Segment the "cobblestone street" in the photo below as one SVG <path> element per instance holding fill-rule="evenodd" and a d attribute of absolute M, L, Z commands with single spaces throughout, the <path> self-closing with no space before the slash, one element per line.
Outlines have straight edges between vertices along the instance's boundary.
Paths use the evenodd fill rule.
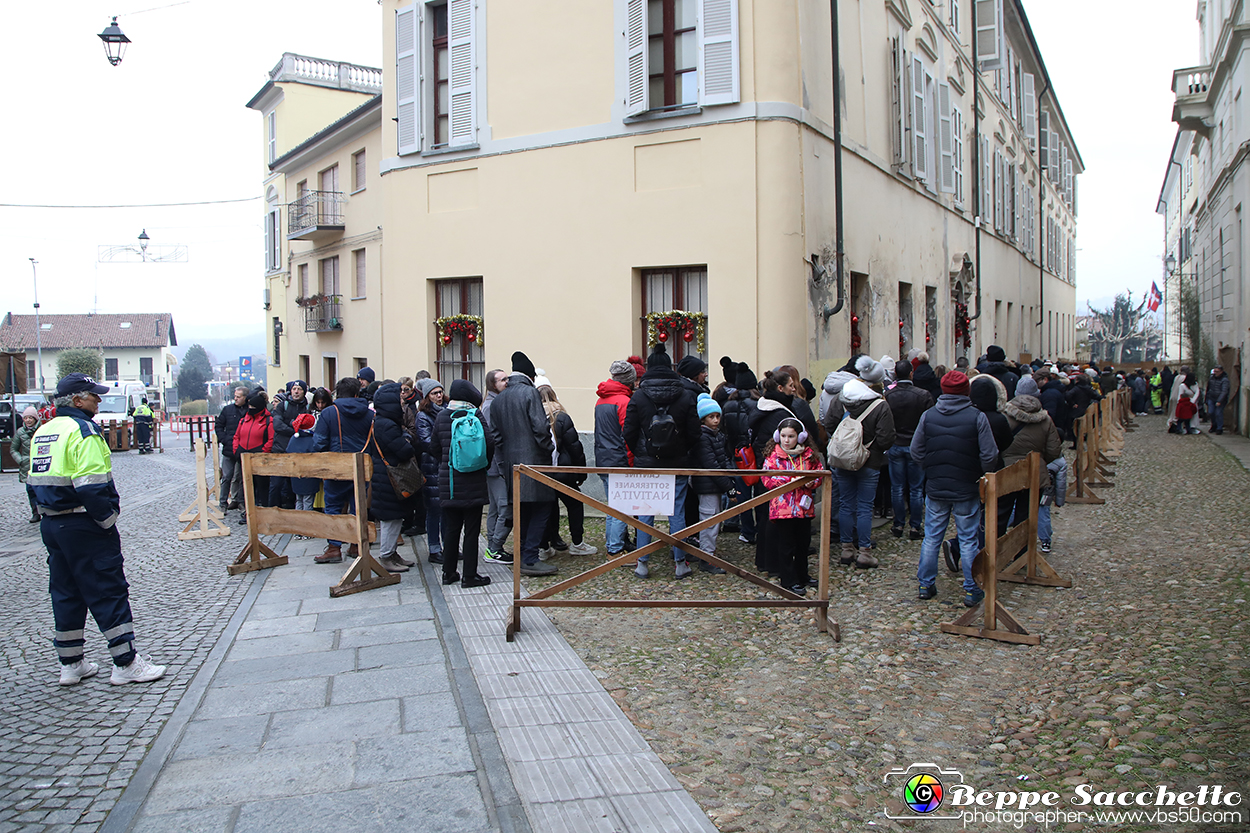
<path fill-rule="evenodd" d="M 808 615 L 774 610 L 552 610 L 552 619 L 723 833 L 849 829 L 945 829 L 942 822 L 892 822 L 883 811 L 903 812 L 898 792 L 882 788 L 887 770 L 923 761 L 958 768 L 977 789 L 1069 790 L 1078 782 L 1109 790 L 1220 783 L 1245 795 L 1250 775 L 1246 619 L 1250 588 L 1250 473 L 1206 437 L 1170 437 L 1156 416 L 1130 434 L 1105 506 L 1069 505 L 1056 512 L 1054 566 L 1074 583 L 1070 590 L 999 584 L 1006 605 L 1042 644 L 1033 648 L 942 634 L 938 627 L 964 612 L 953 577 L 941 568 L 938 599 L 925 603 L 916 600 L 917 542 L 893 539 L 884 527 L 874 531 L 883 567 L 861 571 L 832 567 L 831 615 L 842 624 L 841 644 L 817 632 Z M 652 561 L 652 579 L 642 583 L 622 569 L 564 595 L 752 598 L 751 587 L 726 575 L 674 582 L 667 557 Z M 1122 830 L 1250 830 L 1250 826 L 1176 825 L 1120 826 Z M 724 534 L 719 543 L 730 559 L 751 569 L 752 554 Z M 561 555 L 562 579 L 579 566 Z"/>
<path fill-rule="evenodd" d="M 237 527 L 231 536 L 179 543 L 177 515 L 194 496 L 194 455 L 171 437 L 165 453 L 140 457 L 134 452 L 113 454 L 114 473 L 123 504 L 119 522 L 139 651 L 170 668 L 162 681 L 116 688 L 108 683 L 110 664 L 106 643 L 89 617 L 87 624 L 87 656 L 101 665 L 100 675 L 73 687 L 58 687 L 46 559 L 37 524 L 30 524 L 26 496 L 14 473 L 0 479 L 0 616 L 4 623 L 3 674 L 0 684 L 0 830 L 96 829 L 108 814 L 254 580 L 254 574 L 230 579 L 224 567 L 243 542 Z"/>

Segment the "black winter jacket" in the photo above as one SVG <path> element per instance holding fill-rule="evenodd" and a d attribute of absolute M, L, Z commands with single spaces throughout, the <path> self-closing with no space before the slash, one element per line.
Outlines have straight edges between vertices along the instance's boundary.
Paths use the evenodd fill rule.
<path fill-rule="evenodd" d="M 693 452 L 694 460 L 694 468 L 713 470 L 733 469 L 733 465 L 729 455 L 727 439 L 722 432 L 713 430 L 704 424 L 701 430 Z M 728 492 L 731 487 L 731 482 L 729 476 L 696 476 L 690 478 L 690 487 L 696 494 L 723 494 Z"/>
<path fill-rule="evenodd" d="M 729 448 L 738 449 L 751 444 L 750 427 L 751 419 L 758 409 L 758 392 L 736 389 L 722 404 L 721 433 L 725 436 Z"/>
<path fill-rule="evenodd" d="M 977 366 L 977 370 L 981 373 L 992 376 L 1000 381 L 1005 387 L 1008 400 L 1014 398 L 1016 386 L 1020 378 L 1009 366 L 1002 362 L 983 362 Z"/>
<path fill-rule="evenodd" d="M 1057 379 L 1053 379 L 1040 389 L 1040 394 L 1039 398 L 1043 406 L 1056 426 L 1065 427 L 1066 404 L 1064 391 L 1065 387 L 1063 383 Z"/>
<path fill-rule="evenodd" d="M 454 401 L 440 410 L 433 424 L 430 447 L 438 460 L 438 486 L 441 505 L 456 508 L 463 508 L 487 505 L 489 501 L 487 482 L 488 466 L 476 472 L 453 472 L 450 468 L 450 453 L 452 437 L 452 420 L 464 412 L 472 411 L 476 418 L 483 423 L 488 459 L 493 461 L 495 446 L 491 432 L 485 428 L 486 420 L 480 409 L 476 409 L 466 402 Z"/>
<path fill-rule="evenodd" d="M 698 418 L 695 394 L 686 388 L 678 374 L 669 368 L 657 367 L 648 370 L 637 391 L 633 395 L 627 408 L 623 432 L 627 444 L 634 454 L 636 468 L 685 468 L 689 466 L 691 450 L 702 428 Z M 667 407 L 667 413 L 674 419 L 676 434 L 675 445 L 680 452 L 672 457 L 657 458 L 647 439 L 647 429 L 661 407 Z"/>
<path fill-rule="evenodd" d="M 974 377 L 969 396 L 973 405 L 987 417 L 999 455 L 996 464 L 992 470 L 996 471 L 1002 468 L 1002 455 L 1013 441 L 1012 431 L 1006 416 L 1000 411 L 1007 403 L 1003 385 L 990 373 L 982 376 Z"/>
<path fill-rule="evenodd" d="M 1077 382 L 1071 385 L 1065 396 L 1070 410 L 1070 416 L 1073 420 L 1079 418 L 1085 414 L 1090 405 L 1094 402 L 1102 400 L 1104 396 L 1093 390 L 1091 385 Z"/>
<path fill-rule="evenodd" d="M 381 386 L 375 393 L 374 402 L 373 438 L 366 447 L 373 459 L 373 471 L 371 482 L 370 516 L 377 520 L 397 520 L 406 516 L 411 510 L 415 498 L 401 499 L 395 492 L 386 470 L 387 464 L 398 465 L 412 459 L 415 452 L 403 431 L 403 411 L 400 401 L 401 386 L 395 382 Z"/>
<path fill-rule="evenodd" d="M 910 446 L 913 435 L 922 414 L 935 404 L 935 400 L 929 392 L 916 386 L 909 380 L 901 380 L 891 389 L 886 391 L 885 398 L 893 416 L 895 432 L 894 446 Z"/>
<path fill-rule="evenodd" d="M 926 363 L 921 363 L 914 368 L 912 379 L 915 386 L 927 391 L 933 397 L 935 402 L 941 395 L 940 381 L 937 377 L 931 365 Z"/>
<path fill-rule="evenodd" d="M 440 464 L 438 454 L 433 448 L 433 443 L 435 431 L 435 422 L 438 414 L 443 409 L 431 403 L 433 411 L 417 411 L 415 424 L 417 439 L 415 446 L 420 454 L 420 465 L 423 473 L 427 479 L 427 485 L 431 487 L 437 486 L 439 481 Z"/>
<path fill-rule="evenodd" d="M 307 397 L 299 400 L 291 399 L 281 393 L 279 399 L 272 411 L 275 438 L 273 445 L 273 452 L 286 452 L 289 441 L 294 433 L 293 422 L 297 416 L 309 412 Z"/>
<path fill-rule="evenodd" d="M 246 407 L 240 407 L 231 402 L 224 406 L 216 418 L 215 423 L 215 430 L 222 456 L 234 458 L 234 435 L 240 421 L 246 414 Z"/>
<path fill-rule="evenodd" d="M 782 421 L 787 418 L 798 418 L 792 408 L 793 396 L 775 391 L 768 391 L 756 404 L 756 410 L 750 417 L 750 427 L 752 434 L 752 445 L 754 449 L 758 468 L 763 468 L 763 463 L 767 456 L 764 450 L 768 442 L 773 439 L 773 435 Z"/>
<path fill-rule="evenodd" d="M 565 412 L 558 412 L 555 417 L 554 428 L 559 466 L 583 467 L 587 465 L 585 452 L 578 432 L 570 415 Z M 578 487 L 585 482 L 587 474 L 556 474 L 555 479 L 567 485 Z"/>

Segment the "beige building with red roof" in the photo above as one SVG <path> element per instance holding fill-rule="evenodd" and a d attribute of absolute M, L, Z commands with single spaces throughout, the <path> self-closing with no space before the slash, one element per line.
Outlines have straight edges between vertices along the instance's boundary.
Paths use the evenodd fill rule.
<path fill-rule="evenodd" d="M 55 388 L 57 355 L 64 350 L 74 348 L 98 349 L 102 354 L 102 381 L 141 381 L 148 387 L 162 392 L 173 385 L 173 369 L 177 361 L 169 349 L 177 344 L 172 314 L 166 313 L 84 314 L 40 315 L 38 326 L 34 315 L 18 315 L 8 312 L 0 321 L 0 348 L 12 351 L 25 351 L 27 355 L 27 376 L 31 390 L 37 390 L 39 375 L 37 348 L 41 344 L 44 388 L 49 391 Z"/>

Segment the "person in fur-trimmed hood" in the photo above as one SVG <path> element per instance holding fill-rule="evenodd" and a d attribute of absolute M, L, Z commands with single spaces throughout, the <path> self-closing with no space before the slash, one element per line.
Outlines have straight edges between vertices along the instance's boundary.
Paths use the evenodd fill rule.
<path fill-rule="evenodd" d="M 1001 381 L 989 374 L 981 373 L 971 379 L 969 397 L 973 405 L 987 416 L 999 453 L 999 460 L 995 470 L 1002 467 L 1002 454 L 1012 443 L 1011 428 L 1002 412 L 1009 399 L 1006 389 Z"/>
<path fill-rule="evenodd" d="M 1037 397 L 1029 395 L 1018 395 L 1003 406 L 1003 411 L 1013 434 L 1013 440 L 1002 456 L 1005 467 L 1025 459 L 1030 453 L 1035 451 L 1041 454 L 1043 464 L 1040 468 L 1039 486 L 1043 492 L 1050 486 L 1051 478 L 1048 465 L 1062 457 L 1062 441 L 1053 422 Z M 999 497 L 998 507 L 1000 536 L 1006 531 L 1014 513 L 1014 525 L 1027 521 L 1030 509 L 1029 491 L 1026 489 Z M 1042 539 L 1048 542 L 1049 534 Z"/>
<path fill-rule="evenodd" d="M 853 471 L 838 468 L 835 472 L 840 499 L 839 529 L 842 551 L 839 561 L 846 566 L 853 563 L 859 568 L 876 568 L 878 563 L 871 550 L 872 510 L 881 468 L 886 464 L 886 454 L 895 441 L 895 430 L 892 412 L 879 393 L 860 380 L 851 380 L 844 385 L 841 393 L 826 415 L 824 424 L 831 436 L 844 417 L 858 419 L 862 422 L 863 443 L 869 450 L 868 459 L 860 469 Z"/>

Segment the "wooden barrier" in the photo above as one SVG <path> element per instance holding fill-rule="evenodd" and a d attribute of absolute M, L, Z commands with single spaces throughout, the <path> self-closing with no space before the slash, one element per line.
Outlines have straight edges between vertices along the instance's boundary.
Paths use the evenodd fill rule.
<path fill-rule="evenodd" d="M 840 641 L 840 625 L 829 620 L 829 550 L 832 473 L 828 470 L 806 471 L 744 471 L 571 467 L 516 465 L 513 469 L 513 495 L 520 495 L 523 476 L 579 501 L 650 535 L 654 539 L 647 546 L 610 557 L 604 563 L 538 591 L 527 597 L 521 597 L 521 557 L 518 549 L 513 565 L 513 600 L 505 637 L 510 643 L 521 629 L 521 607 L 677 608 L 682 607 L 713 608 L 777 607 L 814 608 L 818 631 L 831 633 L 835 641 Z M 820 540 L 817 598 L 808 599 L 705 551 L 683 540 L 728 518 L 767 504 L 769 500 L 815 481 L 821 481 Z M 764 475 L 790 477 L 790 482 L 677 531 L 680 538 L 645 523 L 548 476 L 561 473 L 596 474 L 655 474 L 685 476 L 723 476 Z M 632 600 L 624 599 L 553 599 L 555 595 L 644 556 L 648 556 L 670 546 L 677 547 L 695 557 L 777 595 L 779 599 L 724 600 L 706 599 Z M 520 536 L 520 501 L 513 500 L 513 530 Z"/>
<path fill-rule="evenodd" d="M 1071 480 L 1066 502 L 1099 505 L 1106 502 L 1090 487 L 1109 488 L 1115 485 L 1108 479 L 1111 475 L 1109 467 L 1110 462 L 1100 450 L 1100 431 L 1097 421 L 1098 411 L 1092 406 L 1084 415 L 1074 420 L 1072 427 L 1075 439 L 1076 450 L 1075 461 L 1071 470 Z"/>
<path fill-rule="evenodd" d="M 1005 469 L 984 475 L 981 485 L 985 516 L 986 546 L 974 559 L 973 574 L 985 593 L 982 603 L 970 609 L 953 622 L 940 625 L 942 632 L 1021 644 L 1039 645 L 1041 636 L 1029 633 L 1006 609 L 999 598 L 997 584 L 999 579 L 1034 584 L 1071 587 L 1071 583 L 1061 580 L 1037 550 L 1037 524 L 1040 487 L 1041 456 L 1033 451 L 1024 459 Z M 1027 520 L 1014 526 L 1000 537 L 997 510 L 998 497 L 1026 489 L 1029 493 L 1029 515 Z M 974 623 L 979 615 L 983 620 L 979 628 Z M 1028 548 L 1023 556 L 1016 557 L 1022 548 Z M 1025 569 L 1023 578 L 1018 572 Z"/>
<path fill-rule="evenodd" d="M 364 453 L 242 454 L 243 480 L 249 539 L 228 571 L 232 575 L 288 564 L 288 558 L 275 553 L 259 539 L 259 535 L 289 533 L 343 541 L 357 545 L 359 553 L 337 584 L 330 588 L 330 597 L 338 597 L 400 582 L 400 576 L 386 571 L 370 553 L 369 542 L 376 539 L 376 529 L 367 519 L 369 501 L 367 491 L 373 468 L 372 456 Z M 356 514 L 327 515 L 318 512 L 256 506 L 253 479 L 255 475 L 351 481 L 355 498 Z"/>
<path fill-rule="evenodd" d="M 123 419 L 120 423 L 116 420 L 110 420 L 101 426 L 110 451 L 127 451 L 131 449 L 129 423 Z"/>
<path fill-rule="evenodd" d="M 197 497 L 179 516 L 178 521 L 187 522 L 187 526 L 178 534 L 178 540 L 192 540 L 231 535 L 231 530 L 224 522 L 225 516 L 219 507 L 218 491 L 220 483 L 216 442 L 207 444 L 200 438 L 195 444 L 196 462 L 196 485 Z M 208 476 L 210 469 L 213 474 L 213 484 L 209 487 Z M 199 530 L 193 529 L 198 524 Z"/>

